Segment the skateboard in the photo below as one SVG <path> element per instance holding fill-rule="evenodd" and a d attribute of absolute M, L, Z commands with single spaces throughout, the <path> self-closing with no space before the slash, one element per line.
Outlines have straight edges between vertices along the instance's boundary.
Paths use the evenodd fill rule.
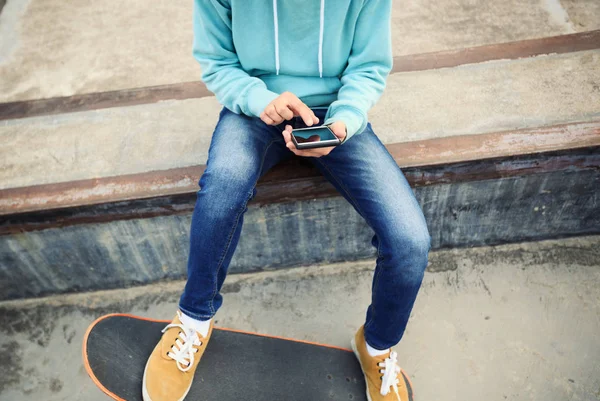
<path fill-rule="evenodd" d="M 195 379 L 186 400 L 211 401 L 272 401 L 276 400 L 295 401 L 327 401 L 334 400 L 367 401 L 364 378 L 358 361 L 351 350 L 333 346 L 215 327 L 209 343 L 195 374 Z M 100 389 L 115 400 L 142 401 L 142 380 L 146 361 L 161 337 L 161 331 L 170 321 L 153 320 L 125 314 L 111 314 L 99 318 L 90 325 L 83 340 L 83 362 L 90 377 Z"/>

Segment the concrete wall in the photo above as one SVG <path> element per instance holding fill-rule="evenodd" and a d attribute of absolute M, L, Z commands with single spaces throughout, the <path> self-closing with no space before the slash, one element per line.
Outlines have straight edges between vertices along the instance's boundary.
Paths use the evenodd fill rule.
<path fill-rule="evenodd" d="M 163 280 L 184 278 L 188 251 L 190 213 L 147 218 L 75 225 L 0 236 L 0 299 L 9 299 L 40 296 L 46 294 L 120 287 Z M 600 170 L 568 168 L 561 170 L 515 177 L 457 182 L 415 188 L 429 226 L 434 248 L 465 247 L 595 233 L 600 232 Z M 374 257 L 375 251 L 370 242 L 373 232 L 344 198 L 335 197 L 258 206 L 251 204 L 245 218 L 241 239 L 230 267 L 232 273 L 247 272 L 318 263 L 325 263 Z"/>

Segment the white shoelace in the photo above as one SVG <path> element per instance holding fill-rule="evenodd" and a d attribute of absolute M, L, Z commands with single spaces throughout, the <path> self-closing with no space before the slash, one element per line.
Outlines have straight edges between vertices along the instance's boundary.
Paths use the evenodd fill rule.
<path fill-rule="evenodd" d="M 378 366 L 381 367 L 380 372 L 383 374 L 381 387 L 380 394 L 384 396 L 388 394 L 390 390 L 390 387 L 393 388 L 400 401 L 398 393 L 398 388 L 397 386 L 399 382 L 398 375 L 401 370 L 397 363 L 397 354 L 395 351 L 391 351 L 389 357 L 382 362 L 378 363 Z"/>
<path fill-rule="evenodd" d="M 177 362 L 177 366 L 180 371 L 185 372 L 191 369 L 194 363 L 194 356 L 198 349 L 193 347 L 202 345 L 202 344 L 195 330 L 184 325 L 171 323 L 162 330 L 163 333 L 171 328 L 178 328 L 181 330 L 178 335 L 175 342 L 171 347 L 171 351 L 167 353 L 168 356 Z M 178 310 L 178 316 L 180 313 Z"/>

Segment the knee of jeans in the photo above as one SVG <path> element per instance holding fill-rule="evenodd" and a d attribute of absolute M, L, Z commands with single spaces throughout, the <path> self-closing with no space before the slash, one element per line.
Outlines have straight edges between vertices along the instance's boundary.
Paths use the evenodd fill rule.
<path fill-rule="evenodd" d="M 399 229 L 392 234 L 391 235 L 392 239 L 391 241 L 395 246 L 395 247 L 408 253 L 422 256 L 427 255 L 431 247 L 431 237 L 425 223 L 421 224 L 417 223 L 408 228 Z"/>
<path fill-rule="evenodd" d="M 256 195 L 255 179 L 247 170 L 244 172 L 237 168 L 215 166 L 206 169 L 199 182 L 200 189 L 197 193 L 205 198 L 210 204 L 212 211 L 217 213 L 221 209 L 225 214 L 245 206 L 245 204 Z"/>
<path fill-rule="evenodd" d="M 391 266 L 397 266 L 402 275 L 414 277 L 416 281 L 421 279 L 427 266 L 429 252 L 431 248 L 431 237 L 425 224 L 423 226 L 399 233 L 394 234 L 391 242 L 392 246 L 391 253 L 392 262 Z"/>
<path fill-rule="evenodd" d="M 418 226 L 419 228 L 412 233 L 411 238 L 411 245 L 414 250 L 421 256 L 427 258 L 429 252 L 431 248 L 431 237 L 428 229 L 425 223 Z"/>

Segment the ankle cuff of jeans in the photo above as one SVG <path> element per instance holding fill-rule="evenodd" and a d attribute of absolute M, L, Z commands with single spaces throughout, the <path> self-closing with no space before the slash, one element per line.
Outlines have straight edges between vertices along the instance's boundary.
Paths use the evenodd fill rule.
<path fill-rule="evenodd" d="M 202 321 L 206 321 L 211 319 L 213 318 L 215 314 L 201 314 L 192 312 L 186 309 L 179 306 L 180 311 L 187 316 L 194 319 Z"/>

